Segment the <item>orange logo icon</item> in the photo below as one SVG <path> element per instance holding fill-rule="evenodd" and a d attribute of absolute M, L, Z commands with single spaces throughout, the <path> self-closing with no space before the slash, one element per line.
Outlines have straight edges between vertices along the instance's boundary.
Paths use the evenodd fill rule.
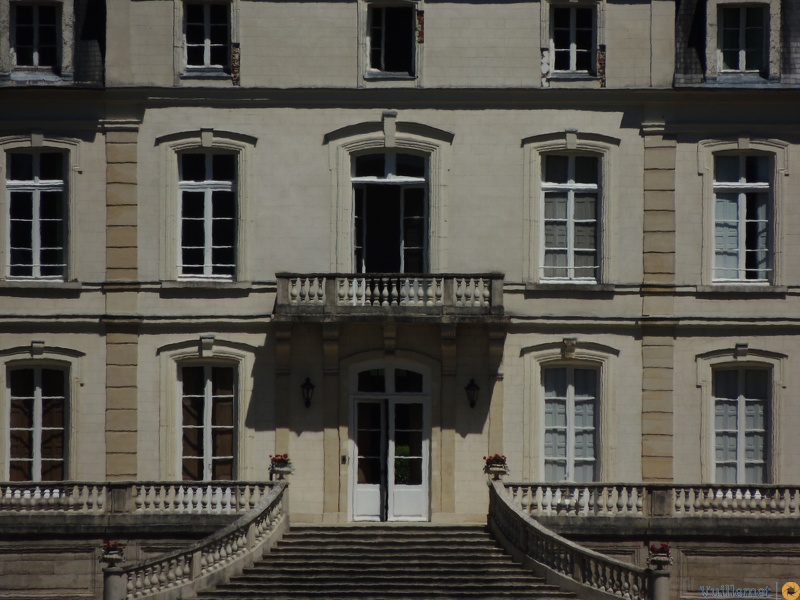
<path fill-rule="evenodd" d="M 800 587 L 797 583 L 793 582 L 788 582 L 783 585 L 782 590 L 782 594 L 784 599 L 789 600 L 797 600 L 800 596 Z"/>

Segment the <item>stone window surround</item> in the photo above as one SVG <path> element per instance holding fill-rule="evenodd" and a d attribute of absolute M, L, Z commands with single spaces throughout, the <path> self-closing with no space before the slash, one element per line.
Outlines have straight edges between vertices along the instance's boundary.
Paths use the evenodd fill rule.
<path fill-rule="evenodd" d="M 0 248 L 0 279 L 9 280 L 9 250 L 8 246 L 10 225 L 9 220 L 9 199 L 6 187 L 7 169 L 7 153 L 11 151 L 23 151 L 30 150 L 45 151 L 50 150 L 63 151 L 66 158 L 65 204 L 66 208 L 66 216 L 64 225 L 66 230 L 66 250 L 64 255 L 66 264 L 63 279 L 37 279 L 25 278 L 20 280 L 29 281 L 46 281 L 55 283 L 69 281 L 74 278 L 75 266 L 75 236 L 76 228 L 75 207 L 77 175 L 82 173 L 80 157 L 80 145 L 78 140 L 62 138 L 46 137 L 40 133 L 33 133 L 29 135 L 4 137 L 0 137 L 0 150 L 2 154 L 0 161 L 0 228 L 5 239 Z"/>
<path fill-rule="evenodd" d="M 565 354 L 565 342 L 554 342 L 525 347 L 521 351 L 524 367 L 523 402 L 523 452 L 522 479 L 526 481 L 544 481 L 545 467 L 544 461 L 545 409 L 543 370 L 547 368 L 568 366 L 596 369 L 598 373 L 597 395 L 595 415 L 595 481 L 613 481 L 616 449 L 616 429 L 612 416 L 615 411 L 613 390 L 619 350 L 605 345 L 578 340 L 569 352 Z"/>
<path fill-rule="evenodd" d="M 771 374 L 771 397 L 768 401 L 768 421 L 770 430 L 765 438 L 768 450 L 767 463 L 767 483 L 779 482 L 781 477 L 779 458 L 781 419 L 781 404 L 782 390 L 786 388 L 784 381 L 784 374 L 787 355 L 760 349 L 748 348 L 746 344 L 738 344 L 733 348 L 716 350 L 695 356 L 696 376 L 696 385 L 701 394 L 700 405 L 700 450 L 701 483 L 715 483 L 715 403 L 713 395 L 713 371 L 719 368 L 755 368 L 768 369 Z"/>
<path fill-rule="evenodd" d="M 80 404 L 81 374 L 81 358 L 85 356 L 83 352 L 70 349 L 45 345 L 43 341 L 33 340 L 29 346 L 21 346 L 0 350 L 0 359 L 4 367 L 0 370 L 0 389 L 4 390 L 0 397 L 0 436 L 8 442 L 0 444 L 0 480 L 9 481 L 9 422 L 10 412 L 7 377 L 10 368 L 43 367 L 63 370 L 67 375 L 66 395 L 67 399 L 65 434 L 66 449 L 65 456 L 65 479 L 75 479 L 80 438 L 77 434 L 75 411 Z"/>
<path fill-rule="evenodd" d="M 40 70 L 30 70 L 25 67 L 18 68 L 13 65 L 11 45 L 11 35 L 3 35 L 0 42 L 0 74 L 10 74 L 12 79 L 27 80 L 33 80 L 54 77 L 59 80 L 72 80 L 74 72 L 73 56 L 74 42 L 74 0 L 47 0 L 47 2 L 30 2 L 13 0 L 0 3 L 0 29 L 7 32 L 11 31 L 12 12 L 10 7 L 15 4 L 47 4 L 60 6 L 60 21 L 61 29 L 60 34 L 61 48 L 59 53 L 60 63 L 56 73 L 49 73 L 49 77 Z"/>
<path fill-rule="evenodd" d="M 702 178 L 703 200 L 703 224 L 701 277 L 703 286 L 716 286 L 773 287 L 782 286 L 785 277 L 782 256 L 783 241 L 781 231 L 785 213 L 783 206 L 783 178 L 789 175 L 788 156 L 789 144 L 780 140 L 772 139 L 752 139 L 748 137 L 741 137 L 735 140 L 708 140 L 698 143 L 697 153 L 698 173 Z M 772 180 L 773 184 L 770 219 L 772 220 L 770 257 L 772 265 L 772 276 L 769 284 L 762 281 L 714 281 L 715 220 L 714 201 L 714 156 L 720 153 L 733 154 L 757 154 L 768 155 L 772 158 L 773 168 Z"/>
<path fill-rule="evenodd" d="M 207 365 L 234 368 L 235 390 L 234 413 L 234 479 L 243 479 L 247 464 L 247 447 L 243 433 L 247 430 L 245 421 L 249 404 L 252 400 L 253 390 L 250 374 L 253 370 L 257 348 L 246 344 L 217 339 L 215 335 L 205 334 L 196 338 L 160 347 L 157 351 L 160 363 L 159 461 L 158 472 L 162 480 L 182 480 L 182 460 L 181 397 L 182 391 L 179 373 L 181 367 Z"/>
<path fill-rule="evenodd" d="M 562 132 L 539 135 L 524 138 L 521 143 L 525 159 L 524 196 L 527 200 L 524 209 L 524 276 L 529 283 L 580 285 L 594 285 L 614 282 L 614 266 L 611 262 L 613 238 L 610 234 L 610 224 L 615 222 L 619 208 L 617 204 L 609 201 L 615 188 L 616 172 L 614 167 L 620 140 L 612 137 L 569 129 Z M 601 189 L 599 214 L 597 219 L 598 235 L 598 275 L 595 281 L 570 280 L 549 280 L 542 277 L 540 266 L 544 261 L 543 229 L 544 209 L 542 198 L 542 156 L 549 153 L 590 154 L 598 156 L 601 162 L 600 185 Z"/>
<path fill-rule="evenodd" d="M 188 80 L 199 79 L 206 80 L 210 79 L 222 82 L 231 82 L 233 64 L 229 70 L 217 70 L 187 69 L 186 60 L 184 7 L 187 0 L 173 0 L 173 35 L 174 39 L 173 50 L 174 85 L 179 85 L 182 80 Z M 229 44 L 231 49 L 239 47 L 240 39 L 239 21 L 240 7 L 240 0 L 209 0 L 205 3 L 230 4 L 229 33 Z M 203 3 L 203 0 L 197 0 L 197 3 Z M 233 63 L 233 56 L 228 59 Z"/>
<path fill-rule="evenodd" d="M 355 273 L 353 246 L 353 195 L 351 177 L 351 156 L 392 149 L 398 152 L 408 151 L 426 156 L 428 160 L 429 231 L 428 260 L 429 270 L 434 273 L 446 271 L 447 206 L 445 177 L 448 171 L 447 162 L 454 134 L 422 124 L 398 121 L 396 111 L 384 111 L 382 121 L 363 123 L 342 128 L 326 135 L 325 142 L 329 147 L 329 167 L 334 178 L 332 184 L 335 191 L 333 213 L 336 217 L 331 220 L 331 272 Z"/>
<path fill-rule="evenodd" d="M 358 70 L 359 76 L 358 87 L 419 87 L 423 86 L 424 29 L 420 31 L 420 24 L 419 15 L 424 15 L 424 0 L 358 0 L 357 6 L 358 44 Z M 370 69 L 370 55 L 369 8 L 374 5 L 388 7 L 409 5 L 413 7 L 416 20 L 414 68 L 414 75 L 403 76 L 383 74 Z"/>
<path fill-rule="evenodd" d="M 216 150 L 236 153 L 237 159 L 237 181 L 236 272 L 232 280 L 222 280 L 223 284 L 250 280 L 246 254 L 248 194 L 250 170 L 248 166 L 252 151 L 257 142 L 257 138 L 243 134 L 207 128 L 193 131 L 187 131 L 164 135 L 155 140 L 155 146 L 160 148 L 161 178 L 161 213 L 164 217 L 161 222 L 160 275 L 162 281 L 183 281 L 178 268 L 178 259 L 180 255 L 180 200 L 178 162 L 179 153 L 188 151 L 209 152 Z M 219 278 L 207 279 L 192 277 L 191 281 L 208 281 L 221 282 Z"/>
<path fill-rule="evenodd" d="M 766 42 L 768 80 L 773 81 L 779 81 L 781 77 L 781 13 L 780 0 L 707 0 L 706 7 L 706 81 L 711 82 L 727 78 L 728 76 L 739 77 L 739 73 L 720 73 L 721 55 L 718 42 L 719 34 L 719 16 L 721 8 L 746 7 L 755 7 L 762 6 L 769 13 L 766 21 L 768 29 L 767 33 L 769 38 Z M 754 73 L 753 78 L 761 78 Z"/>
<path fill-rule="evenodd" d="M 600 48 L 605 46 L 605 0 L 542 0 L 540 4 L 541 73 L 542 87 L 600 87 L 603 79 L 600 75 L 598 61 Z M 594 8 L 595 22 L 594 73 L 566 72 L 554 72 L 554 50 L 552 38 L 551 6 L 562 8 L 581 7 Z"/>

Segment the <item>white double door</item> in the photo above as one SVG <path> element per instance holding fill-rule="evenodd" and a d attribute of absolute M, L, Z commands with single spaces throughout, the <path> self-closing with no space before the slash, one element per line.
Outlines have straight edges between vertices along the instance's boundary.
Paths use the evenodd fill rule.
<path fill-rule="evenodd" d="M 430 431 L 426 403 L 417 399 L 391 398 L 359 399 L 354 400 L 355 423 L 351 457 L 352 477 L 353 519 L 357 521 L 429 521 L 429 463 Z"/>

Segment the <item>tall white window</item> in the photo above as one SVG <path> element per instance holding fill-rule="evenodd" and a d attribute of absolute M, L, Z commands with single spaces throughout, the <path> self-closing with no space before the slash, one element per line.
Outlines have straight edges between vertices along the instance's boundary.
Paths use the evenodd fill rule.
<path fill-rule="evenodd" d="M 354 264 L 358 273 L 419 273 L 428 271 L 428 259 L 427 255 L 428 235 L 427 162 L 423 156 L 388 152 L 353 157 L 354 233 Z"/>
<path fill-rule="evenodd" d="M 771 237 L 770 228 L 771 194 L 770 157 L 761 155 L 716 155 L 714 160 L 715 242 L 714 279 L 720 281 L 728 280 L 739 281 L 768 281 L 771 271 Z"/>
<path fill-rule="evenodd" d="M 766 50 L 767 30 L 766 19 L 767 13 L 764 7 L 744 6 L 727 6 L 720 9 L 719 21 L 720 33 L 718 40 L 721 64 L 720 71 L 751 72 L 758 72 L 766 69 Z"/>
<path fill-rule="evenodd" d="M 767 435 L 769 419 L 768 406 L 770 391 L 770 371 L 766 369 L 740 368 L 720 369 L 714 370 L 713 389 L 715 408 L 715 483 L 766 483 L 768 478 L 767 470 Z"/>
<path fill-rule="evenodd" d="M 185 40 L 186 62 L 187 69 L 229 70 L 230 65 L 230 5 L 226 3 L 206 3 L 186 2 L 185 7 Z"/>
<path fill-rule="evenodd" d="M 8 272 L 10 277 L 22 277 L 60 279 L 65 277 L 66 263 L 66 202 L 65 157 L 62 152 L 9 152 L 7 156 L 7 178 L 6 185 L 9 201 Z"/>
<path fill-rule="evenodd" d="M 570 366 L 543 368 L 543 381 L 545 401 L 544 464 L 546 481 L 592 482 L 596 478 L 596 421 L 598 394 L 598 370 Z"/>
<path fill-rule="evenodd" d="M 232 279 L 236 272 L 237 214 L 236 174 L 237 162 L 235 154 L 207 153 L 182 153 L 179 157 L 181 224 L 180 244 L 181 252 L 179 269 L 181 277 L 194 278 L 213 278 Z"/>
<path fill-rule="evenodd" d="M 368 24 L 368 41 L 369 71 L 375 74 L 387 74 L 411 77 L 415 74 L 415 50 L 416 46 L 415 33 L 416 28 L 415 17 L 416 10 L 412 5 L 392 6 L 371 5 L 369 9 Z"/>
<path fill-rule="evenodd" d="M 8 443 L 9 469 L 9 481 L 59 481 L 65 478 L 67 400 L 66 389 L 66 371 L 56 368 L 35 366 L 8 369 L 7 384 L 10 410 Z"/>
<path fill-rule="evenodd" d="M 598 220 L 601 191 L 600 178 L 600 159 L 595 156 L 549 154 L 542 157 L 543 230 L 543 254 L 542 279 L 597 281 L 599 265 L 598 258 Z"/>
<path fill-rule="evenodd" d="M 204 481 L 234 479 L 235 420 L 235 369 L 230 367 L 207 365 L 181 367 L 182 399 L 182 480 Z"/>
<path fill-rule="evenodd" d="M 596 69 L 595 49 L 596 45 L 596 24 L 595 9 L 591 7 L 571 6 L 573 7 L 551 7 L 551 50 L 553 57 L 553 71 L 558 72 L 594 73 Z"/>
<path fill-rule="evenodd" d="M 12 15 L 13 22 L 12 51 L 14 64 L 17 68 L 30 69 L 42 69 L 55 70 L 59 67 L 60 25 L 59 7 L 55 5 L 43 4 L 28 4 L 14 3 Z"/>

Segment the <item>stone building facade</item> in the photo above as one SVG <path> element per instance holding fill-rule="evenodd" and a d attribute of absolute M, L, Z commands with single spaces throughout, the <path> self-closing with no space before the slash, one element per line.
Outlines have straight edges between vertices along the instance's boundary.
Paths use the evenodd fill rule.
<path fill-rule="evenodd" d="M 526 2 L 162 0 L 13 0 L 0 3 L 0 187 L 0 390 L 0 481 L 267 480 L 271 455 L 288 453 L 292 460 L 291 513 L 294 522 L 342 523 L 362 520 L 483 521 L 488 499 L 481 457 L 506 454 L 513 481 L 800 485 L 798 376 L 800 308 L 800 127 L 796 116 L 800 73 L 800 7 L 791 0 L 531 0 Z M 799 565 L 796 546 L 774 549 L 784 566 Z M 307 403 L 300 386 L 308 380 L 315 387 Z"/>

